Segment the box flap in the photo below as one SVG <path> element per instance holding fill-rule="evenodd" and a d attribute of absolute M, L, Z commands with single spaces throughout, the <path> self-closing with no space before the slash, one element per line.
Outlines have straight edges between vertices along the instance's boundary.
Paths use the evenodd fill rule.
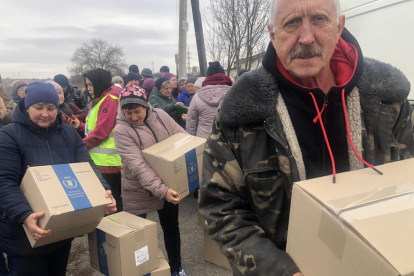
<path fill-rule="evenodd" d="M 347 225 L 352 229 L 370 246 L 380 255 L 386 259 L 402 275 L 407 275 L 414 272 L 414 263 L 411 258 L 414 254 L 414 247 L 406 245 L 414 244 L 414 221 L 407 219 L 414 216 L 414 169 L 414 159 L 391 163 L 378 167 L 385 175 L 379 175 L 370 169 L 366 169 L 338 174 L 336 184 L 332 184 L 332 176 L 325 177 L 294 183 L 310 195 L 337 217 L 342 225 Z"/>
<path fill-rule="evenodd" d="M 206 140 L 202 138 L 193 136 L 183 133 L 178 133 L 148 148 L 143 150 L 143 154 L 148 154 L 160 157 L 166 160 L 170 161 L 174 161 L 178 157 L 182 156 L 185 153 L 195 148 L 200 145 L 205 144 Z"/>
<path fill-rule="evenodd" d="M 97 228 L 109 234 L 118 238 L 134 232 L 145 228 L 156 223 L 131 214 L 126 212 L 121 212 L 105 217 L 100 223 Z"/>

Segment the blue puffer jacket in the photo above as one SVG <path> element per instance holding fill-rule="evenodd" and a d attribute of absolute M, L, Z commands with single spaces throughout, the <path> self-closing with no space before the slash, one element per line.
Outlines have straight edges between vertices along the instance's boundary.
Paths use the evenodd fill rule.
<path fill-rule="evenodd" d="M 186 106 L 188 107 L 189 106 L 189 102 L 190 100 L 194 95 L 195 94 L 191 95 L 184 89 L 179 97 L 178 96 L 177 102 L 181 102 Z"/>
<path fill-rule="evenodd" d="M 62 119 L 59 115 L 53 125 L 47 129 L 38 126 L 30 120 L 24 109 L 24 99 L 19 102 L 13 114 L 12 123 L 1 128 L 0 133 L 0 213 L 0 250 L 8 254 L 23 256 L 45 254 L 67 244 L 71 239 L 32 249 L 21 224 L 33 211 L 20 190 L 19 186 L 28 166 L 37 166 L 85 162 L 89 162 L 106 190 L 110 188 L 91 159 L 88 150 L 75 129 L 71 126 L 62 123 Z"/>

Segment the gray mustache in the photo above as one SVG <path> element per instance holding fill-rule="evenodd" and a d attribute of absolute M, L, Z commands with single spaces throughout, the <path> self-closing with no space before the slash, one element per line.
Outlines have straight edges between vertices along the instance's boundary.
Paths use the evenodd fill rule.
<path fill-rule="evenodd" d="M 298 58 L 303 59 L 309 59 L 315 56 L 322 56 L 322 51 L 320 48 L 310 47 L 305 47 L 291 52 L 291 60 Z"/>

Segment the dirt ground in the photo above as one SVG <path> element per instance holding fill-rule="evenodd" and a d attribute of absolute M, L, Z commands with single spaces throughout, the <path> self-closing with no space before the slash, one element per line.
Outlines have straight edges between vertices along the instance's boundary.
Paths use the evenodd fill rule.
<path fill-rule="evenodd" d="M 186 272 L 190 276 L 233 276 L 232 272 L 228 270 L 207 262 L 203 261 L 203 229 L 198 226 L 197 201 L 191 195 L 182 200 L 179 206 L 180 208 L 179 218 L 182 244 L 181 248 L 182 264 Z M 67 276 L 100 276 L 102 274 L 91 269 L 89 263 L 89 257 L 87 237 L 85 236 L 81 238 L 76 238 L 72 244 L 72 248 L 67 269 Z M 163 252 L 167 257 L 164 245 L 162 230 L 158 223 L 158 235 L 159 245 Z M 149 213 L 148 219 L 159 223 L 157 212 Z"/>

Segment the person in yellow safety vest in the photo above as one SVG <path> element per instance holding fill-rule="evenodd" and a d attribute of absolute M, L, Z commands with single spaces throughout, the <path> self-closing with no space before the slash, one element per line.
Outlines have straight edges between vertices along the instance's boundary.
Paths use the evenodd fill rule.
<path fill-rule="evenodd" d="M 110 186 L 114 197 L 116 199 L 118 212 L 123 211 L 123 205 L 121 195 L 121 158 L 116 150 L 113 134 L 113 130 L 116 124 L 116 120 L 119 102 L 119 96 L 122 90 L 121 88 L 115 86 L 111 86 L 111 73 L 103 69 L 96 69 L 84 74 L 85 84 L 89 93 L 94 99 L 91 104 L 89 113 L 85 123 L 78 126 L 84 128 L 86 137 L 83 140 L 87 146 L 92 159 L 98 167 L 102 175 Z"/>

